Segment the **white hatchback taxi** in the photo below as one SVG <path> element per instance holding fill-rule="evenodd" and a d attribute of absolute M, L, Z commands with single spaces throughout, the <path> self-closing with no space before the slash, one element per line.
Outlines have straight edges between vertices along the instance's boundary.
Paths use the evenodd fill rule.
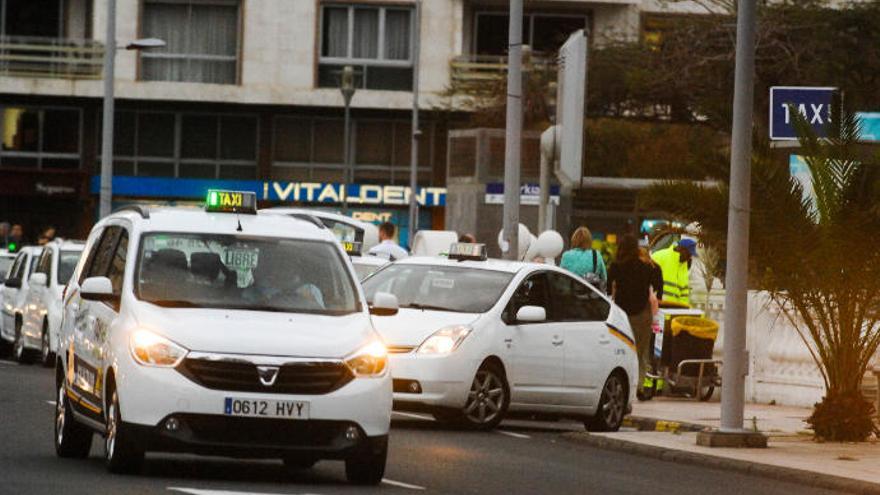
<path fill-rule="evenodd" d="M 410 257 L 383 268 L 363 282 L 368 301 L 387 292 L 396 295 L 400 307 L 398 314 L 373 320 L 388 347 L 393 378 L 395 409 L 429 411 L 440 420 L 453 420 L 471 428 L 490 429 L 498 425 L 509 410 L 580 418 L 590 430 L 611 431 L 618 429 L 636 394 L 637 364 L 634 341 L 625 313 L 603 294 L 567 272 L 551 265 L 485 259 L 484 245 L 452 245 L 449 257 Z"/>
<path fill-rule="evenodd" d="M 83 251 L 83 242 L 58 240 L 44 246 L 42 253 L 29 279 L 28 287 L 23 306 L 21 336 L 27 348 L 36 348 L 40 350 L 40 360 L 45 367 L 54 366 L 54 357 L 58 348 L 58 335 L 62 313 L 61 303 L 63 291 L 73 272 Z"/>
<path fill-rule="evenodd" d="M 378 484 L 384 472 L 392 402 L 392 390 L 385 349 L 371 322 L 370 313 L 348 259 L 328 229 L 303 220 L 256 214 L 254 194 L 210 190 L 205 211 L 194 209 L 133 209 L 112 214 L 95 225 L 67 290 L 56 374 L 57 396 L 54 443 L 60 457 L 87 457 L 94 431 L 104 436 L 105 463 L 112 473 L 137 470 L 147 451 L 171 451 L 223 456 L 281 458 L 290 469 L 308 468 L 320 459 L 344 459 L 348 479 L 353 483 Z M 386 314 L 396 311 L 393 296 L 385 295 Z"/>
<path fill-rule="evenodd" d="M 42 247 L 34 246 L 27 246 L 20 249 L 16 258 L 0 291 L 2 303 L 0 318 L 0 347 L 7 347 L 11 344 L 14 358 L 21 363 L 29 363 L 36 354 L 39 348 L 39 341 L 31 342 L 22 337 L 23 314 L 25 309 L 25 301 L 29 286 L 29 277 L 34 272 L 42 251 Z"/>

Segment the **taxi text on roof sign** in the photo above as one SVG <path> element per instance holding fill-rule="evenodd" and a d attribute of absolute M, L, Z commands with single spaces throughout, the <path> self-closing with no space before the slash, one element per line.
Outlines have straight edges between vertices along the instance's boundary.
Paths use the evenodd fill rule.
<path fill-rule="evenodd" d="M 448 258 L 454 260 L 475 260 L 482 261 L 488 258 L 485 244 L 473 243 L 453 243 L 450 247 Z"/>
<path fill-rule="evenodd" d="M 347 254 L 355 256 L 361 254 L 362 244 L 363 243 L 351 241 L 341 241 L 341 244 L 344 250 Z"/>
<path fill-rule="evenodd" d="M 209 190 L 207 195 L 205 209 L 210 212 L 244 213 L 251 214 L 256 214 L 256 196 L 254 192 L 241 191 Z"/>

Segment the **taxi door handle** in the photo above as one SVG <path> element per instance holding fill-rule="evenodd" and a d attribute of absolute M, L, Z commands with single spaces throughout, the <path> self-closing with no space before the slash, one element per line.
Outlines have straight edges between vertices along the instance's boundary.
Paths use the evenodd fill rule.
<path fill-rule="evenodd" d="M 560 346 L 564 343 L 564 339 L 563 339 L 558 336 L 554 336 L 552 342 L 553 345 L 556 346 Z"/>
<path fill-rule="evenodd" d="M 600 337 L 599 342 L 599 344 L 604 345 L 606 345 L 610 343 L 612 341 L 606 337 Z"/>

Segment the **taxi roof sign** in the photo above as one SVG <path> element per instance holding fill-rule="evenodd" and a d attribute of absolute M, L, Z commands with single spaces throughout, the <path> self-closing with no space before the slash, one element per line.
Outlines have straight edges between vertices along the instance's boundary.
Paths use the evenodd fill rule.
<path fill-rule="evenodd" d="M 449 259 L 462 261 L 468 260 L 485 261 L 488 257 L 485 244 L 477 243 L 453 243 L 450 247 L 448 257 Z"/>
<path fill-rule="evenodd" d="M 240 191 L 218 190 L 208 190 L 205 206 L 206 211 L 211 212 L 230 213 L 257 214 L 257 204 L 256 193 L 249 191 Z"/>
<path fill-rule="evenodd" d="M 357 256 L 361 254 L 362 246 L 362 242 L 350 241 L 340 241 L 343 248 L 346 253 L 351 256 Z"/>

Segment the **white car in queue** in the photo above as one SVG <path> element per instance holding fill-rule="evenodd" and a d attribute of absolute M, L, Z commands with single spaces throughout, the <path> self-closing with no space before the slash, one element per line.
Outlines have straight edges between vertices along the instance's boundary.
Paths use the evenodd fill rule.
<path fill-rule="evenodd" d="M 588 430 L 617 431 L 635 396 L 638 367 L 633 335 L 624 312 L 600 292 L 569 273 L 552 265 L 486 259 L 484 245 L 454 244 L 448 257 L 410 257 L 391 264 L 363 282 L 368 301 L 390 292 L 399 300 L 398 314 L 373 320 L 389 351 L 394 387 L 394 409 L 432 412 L 438 420 L 455 421 L 471 428 L 490 429 L 498 425 L 509 411 L 538 413 L 583 419 Z"/>
<path fill-rule="evenodd" d="M 137 471 L 147 451 L 166 451 L 237 457 L 281 458 L 290 469 L 305 469 L 321 459 L 343 459 L 349 481 L 372 485 L 380 482 L 385 469 L 392 402 L 392 389 L 385 348 L 372 325 L 368 306 L 348 260 L 329 230 L 306 221 L 256 213 L 254 193 L 209 191 L 205 210 L 176 208 L 145 209 L 134 207 L 111 214 L 94 226 L 66 293 L 56 377 L 55 447 L 60 457 L 87 457 L 94 432 L 104 436 L 105 463 L 111 472 Z M 386 295 L 388 313 L 396 311 L 394 296 Z"/>
<path fill-rule="evenodd" d="M 58 349 L 59 333 L 62 314 L 61 303 L 64 289 L 72 274 L 81 256 L 84 244 L 80 241 L 61 240 L 60 239 L 45 245 L 32 273 L 29 278 L 28 288 L 23 305 L 21 336 L 27 348 L 37 348 L 40 352 L 40 360 L 44 366 L 49 367 L 55 364 L 54 357 Z"/>
<path fill-rule="evenodd" d="M 364 279 L 382 267 L 390 263 L 388 259 L 362 254 L 379 243 L 378 229 L 375 225 L 340 214 L 317 209 L 292 208 L 288 207 L 275 207 L 260 211 L 261 213 L 283 215 L 321 223 L 331 230 L 350 257 L 359 281 Z"/>
<path fill-rule="evenodd" d="M 23 316 L 25 309 L 25 302 L 29 287 L 29 277 L 34 272 L 42 251 L 42 247 L 36 246 L 26 246 L 20 249 L 16 258 L 0 291 L 2 302 L 0 321 L 0 346 L 7 347 L 11 345 L 13 352 L 13 356 L 19 363 L 29 363 L 37 353 L 39 349 L 38 340 L 35 344 L 22 337 Z"/>

